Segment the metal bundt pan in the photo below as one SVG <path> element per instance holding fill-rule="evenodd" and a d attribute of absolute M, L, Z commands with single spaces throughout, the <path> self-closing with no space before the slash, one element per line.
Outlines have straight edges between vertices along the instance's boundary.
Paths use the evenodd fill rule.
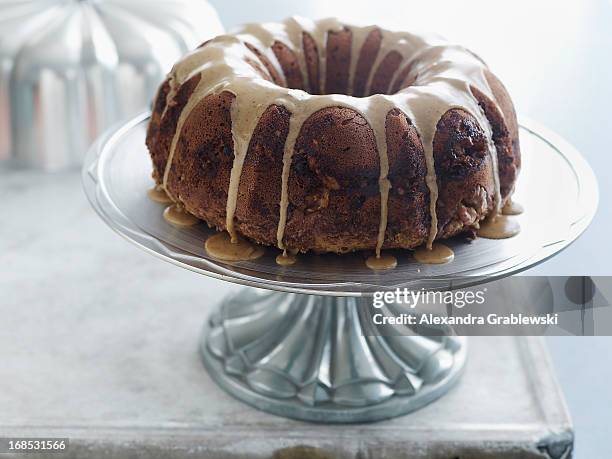
<path fill-rule="evenodd" d="M 148 106 L 158 86 L 175 61 L 205 40 L 224 31 L 214 8 L 203 0 L 5 0 L 0 3 L 0 159 L 15 157 L 19 163 L 49 170 L 55 170 L 79 165 L 88 147 L 99 134 L 118 121 L 134 115 Z"/>

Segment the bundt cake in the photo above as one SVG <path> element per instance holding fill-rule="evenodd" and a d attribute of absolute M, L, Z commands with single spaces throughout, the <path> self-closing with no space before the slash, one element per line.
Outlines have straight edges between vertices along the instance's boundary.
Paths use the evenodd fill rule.
<path fill-rule="evenodd" d="M 235 33 L 211 39 L 177 63 L 157 93 L 146 141 L 153 161 L 153 177 L 173 201 L 192 214 L 230 235 L 292 251 L 343 252 L 392 248 L 413 248 L 462 233 L 474 234 L 483 218 L 497 214 L 512 194 L 521 163 L 515 110 L 506 89 L 476 54 L 437 37 L 384 30 L 376 26 L 357 27 L 332 19 L 313 21 L 295 17 L 280 23 L 247 25 Z"/>

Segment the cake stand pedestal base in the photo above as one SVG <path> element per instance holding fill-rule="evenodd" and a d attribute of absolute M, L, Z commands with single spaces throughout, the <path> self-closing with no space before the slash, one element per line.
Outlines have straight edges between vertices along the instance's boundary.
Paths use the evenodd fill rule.
<path fill-rule="evenodd" d="M 458 379 L 465 364 L 467 339 L 454 336 L 423 336 L 406 326 L 391 336 L 383 336 L 383 330 L 373 324 L 371 299 L 306 295 L 245 289 L 226 299 L 210 319 L 201 338 L 201 354 L 209 373 L 222 388 L 237 398 L 266 412 L 301 420 L 330 423 L 368 422 L 399 416 L 420 408 L 446 393 Z"/>

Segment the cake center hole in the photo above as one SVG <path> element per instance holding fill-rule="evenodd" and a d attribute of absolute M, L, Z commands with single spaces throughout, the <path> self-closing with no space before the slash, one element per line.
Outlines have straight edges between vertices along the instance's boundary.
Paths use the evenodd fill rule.
<path fill-rule="evenodd" d="M 279 65 L 273 65 L 266 55 L 247 42 L 246 46 L 252 51 L 256 58 L 251 64 L 263 77 L 276 84 L 291 89 L 302 90 L 314 95 L 330 95 L 337 94 L 360 98 L 379 94 L 392 95 L 405 88 L 414 85 L 417 76 L 411 74 L 411 65 L 403 61 L 402 56 L 396 51 L 391 51 L 375 65 L 373 64 L 365 68 L 359 64 L 352 66 L 350 60 L 358 56 L 343 55 L 337 46 L 328 47 L 325 62 L 321 62 L 316 51 L 309 52 L 305 51 L 304 61 L 301 65 L 298 57 L 283 43 L 276 41 L 271 48 Z M 377 61 L 375 55 L 373 61 Z"/>

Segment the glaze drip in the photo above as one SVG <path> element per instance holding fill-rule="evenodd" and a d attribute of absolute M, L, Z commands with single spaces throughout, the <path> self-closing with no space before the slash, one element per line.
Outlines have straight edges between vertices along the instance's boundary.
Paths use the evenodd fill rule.
<path fill-rule="evenodd" d="M 252 135 L 264 111 L 271 105 L 283 106 L 290 112 L 289 129 L 284 148 L 277 232 L 277 246 L 285 250 L 284 238 L 289 206 L 288 186 L 295 146 L 304 122 L 315 112 L 328 107 L 347 107 L 362 115 L 373 131 L 380 160 L 379 186 L 381 203 L 376 252 L 378 258 L 384 243 L 387 226 L 389 193 L 393 185 L 388 178 L 389 167 L 385 125 L 387 114 L 394 109 L 400 109 L 416 128 L 423 146 L 427 171 L 425 180 L 429 193 L 430 226 L 426 245 L 431 249 L 438 232 L 437 204 L 438 188 L 433 151 L 433 142 L 439 120 L 449 109 L 460 108 L 471 114 L 486 132 L 495 185 L 495 214 L 500 211 L 501 203 L 497 155 L 489 121 L 471 91 L 474 86 L 491 100 L 495 101 L 485 75 L 486 65 L 474 54 L 462 47 L 447 43 L 439 37 L 383 30 L 375 27 L 356 27 L 347 25 L 333 18 L 314 21 L 302 18 L 291 18 L 279 24 L 248 24 L 234 34 L 219 36 L 188 55 L 175 65 L 170 75 L 169 106 L 181 85 L 194 76 L 201 75 L 198 84 L 180 115 L 170 148 L 162 184 L 168 194 L 168 181 L 178 141 L 186 121 L 194 109 L 203 98 L 226 91 L 234 95 L 231 112 L 234 158 L 227 195 L 226 228 L 233 242 L 239 240 L 234 220 L 242 171 Z M 273 51 L 273 44 L 282 43 L 296 55 L 305 88 L 311 88 L 304 49 L 304 34 L 308 34 L 317 46 L 319 63 L 319 88 L 325 88 L 327 69 L 327 46 L 328 34 L 349 29 L 352 37 L 348 93 L 353 94 L 357 62 L 366 39 L 373 30 L 379 30 L 381 35 L 380 47 L 367 77 L 366 97 L 337 94 L 313 95 L 303 90 L 287 88 L 272 82 L 272 75 L 254 49 L 264 57 L 286 85 L 286 78 Z M 387 91 L 394 86 L 401 70 L 409 66 L 410 70 L 402 79 L 415 82 L 392 95 L 377 94 L 369 96 L 377 69 L 391 52 L 400 56 L 400 63 L 388 80 Z M 263 78 L 253 62 L 260 63 L 268 79 Z"/>
<path fill-rule="evenodd" d="M 240 238 L 233 242 L 228 233 L 222 232 L 209 237 L 206 241 L 205 246 L 206 252 L 212 257 L 224 261 L 245 261 L 254 260 L 261 257 L 265 252 L 264 248 L 255 244 Z"/>
<path fill-rule="evenodd" d="M 394 256 L 386 254 L 382 256 L 373 256 L 369 257 L 366 261 L 366 266 L 373 270 L 388 270 L 393 269 L 397 267 L 397 260 Z"/>
<path fill-rule="evenodd" d="M 445 245 L 440 243 L 434 243 L 431 249 L 426 247 L 421 247 L 415 250 L 414 255 L 416 261 L 425 264 L 443 264 L 451 262 L 454 258 L 454 253 L 452 249 Z"/>
<path fill-rule="evenodd" d="M 188 227 L 193 226 L 199 223 L 200 221 L 197 217 L 187 212 L 184 208 L 177 204 L 173 204 L 165 209 L 163 216 L 166 221 L 171 224 L 178 227 Z"/>
<path fill-rule="evenodd" d="M 478 236 L 490 239 L 504 239 L 516 236 L 520 231 L 520 224 L 510 216 L 499 214 L 488 218 L 481 224 L 480 228 L 477 232 Z"/>
<path fill-rule="evenodd" d="M 502 209 L 502 214 L 504 215 L 508 215 L 513 216 L 523 214 L 524 210 L 523 206 L 519 203 L 511 199 L 509 199 L 506 203 Z"/>
<path fill-rule="evenodd" d="M 295 264 L 297 261 L 297 256 L 293 254 L 288 253 L 284 253 L 279 255 L 276 257 L 276 263 L 281 266 L 289 266 Z"/>
<path fill-rule="evenodd" d="M 163 204 L 168 204 L 172 203 L 172 201 L 167 194 L 164 189 L 160 186 L 155 186 L 147 191 L 148 196 L 152 201 Z"/>

